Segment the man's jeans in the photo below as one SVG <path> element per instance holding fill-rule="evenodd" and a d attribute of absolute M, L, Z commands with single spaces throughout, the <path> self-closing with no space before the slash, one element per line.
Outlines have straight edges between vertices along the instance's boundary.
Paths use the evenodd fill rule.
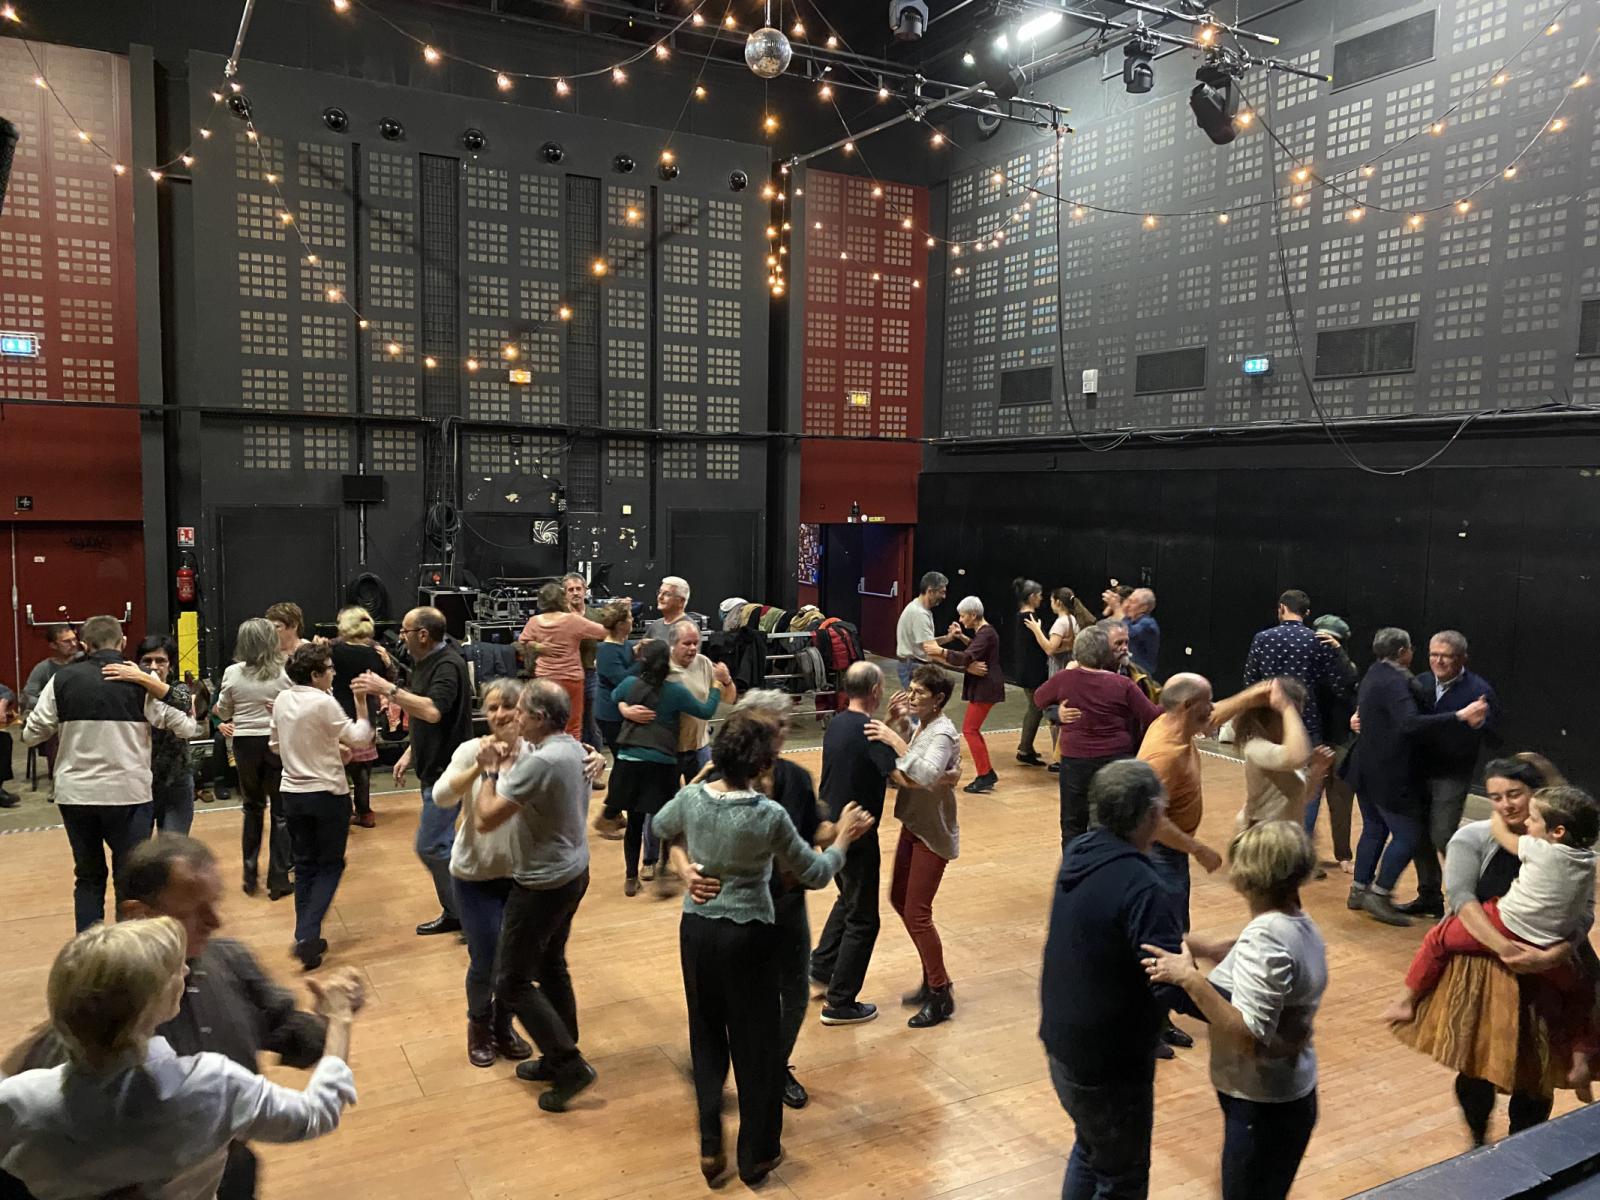
<path fill-rule="evenodd" d="M 126 857 L 137 845 L 151 837 L 154 817 L 154 802 L 146 801 L 140 804 L 59 804 L 58 811 L 68 837 L 74 861 L 74 910 L 76 931 L 80 932 L 105 919 L 105 891 L 108 882 L 119 876 Z M 111 868 L 107 868 L 105 850 L 110 850 Z"/>
<path fill-rule="evenodd" d="M 431 874 L 442 914 L 456 919 L 454 883 L 449 868 L 455 833 L 455 825 L 460 809 L 459 803 L 448 807 L 435 806 L 432 799 L 432 784 L 421 789 L 422 802 L 415 842 L 416 853 Z"/>
<path fill-rule="evenodd" d="M 1059 1101 L 1075 1125 L 1075 1143 L 1069 1159 L 1062 1190 L 1062 1200 L 1144 1200 L 1148 1193 L 1153 1125 L 1153 1074 L 1138 1080 L 1091 1086 L 1074 1083 L 1058 1060 L 1049 1058 L 1050 1073 Z"/>
<path fill-rule="evenodd" d="M 1157 842 L 1152 844 L 1148 856 L 1163 885 L 1178 897 L 1183 928 L 1186 933 L 1190 926 L 1190 898 L 1191 892 L 1190 859 L 1188 854 Z"/>

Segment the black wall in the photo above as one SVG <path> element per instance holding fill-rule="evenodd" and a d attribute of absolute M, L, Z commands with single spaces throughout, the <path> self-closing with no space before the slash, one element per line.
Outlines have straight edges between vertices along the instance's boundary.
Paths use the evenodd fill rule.
<path fill-rule="evenodd" d="M 1422 655 L 1428 635 L 1444 627 L 1464 631 L 1472 644 L 1472 665 L 1498 688 L 1508 715 L 1504 731 L 1509 748 L 1544 751 L 1582 783 L 1600 777 L 1600 746 L 1592 707 L 1584 698 L 1588 668 L 1600 651 L 1600 530 L 1594 518 L 1600 487 L 1598 438 L 1497 439 L 1461 449 L 1457 465 L 1389 479 L 1339 466 L 1321 450 L 1255 446 L 1252 465 L 1228 465 L 1218 457 L 1163 449 L 1096 470 L 964 471 L 923 477 L 916 569 L 943 571 L 952 578 L 951 601 L 975 592 L 1005 631 L 1015 619 L 1009 580 L 1025 572 L 1049 586 L 1072 585 L 1094 609 L 1108 578 L 1147 583 L 1158 592 L 1162 674 L 1199 670 L 1225 695 L 1237 689 L 1252 633 L 1273 623 L 1277 594 L 1293 586 L 1311 593 L 1315 614 L 1338 613 L 1354 627 L 1353 657 L 1363 669 L 1371 662 L 1371 635 L 1383 624 L 1408 628 Z M 1399 455 L 1368 447 L 1379 458 Z"/>

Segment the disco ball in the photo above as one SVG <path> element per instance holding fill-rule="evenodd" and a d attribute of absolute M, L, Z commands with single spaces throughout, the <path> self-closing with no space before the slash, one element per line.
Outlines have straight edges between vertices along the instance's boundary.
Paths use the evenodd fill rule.
<path fill-rule="evenodd" d="M 747 64 L 754 74 L 765 79 L 773 79 L 785 72 L 792 59 L 792 48 L 786 35 L 779 29 L 769 26 L 751 32 L 747 39 L 744 55 Z"/>

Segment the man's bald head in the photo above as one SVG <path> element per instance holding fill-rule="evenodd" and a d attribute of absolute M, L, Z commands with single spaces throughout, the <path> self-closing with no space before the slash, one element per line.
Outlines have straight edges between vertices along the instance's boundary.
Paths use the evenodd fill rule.
<path fill-rule="evenodd" d="M 1180 673 L 1169 678 L 1163 686 L 1161 697 L 1161 705 L 1166 711 L 1171 712 L 1181 709 L 1199 699 L 1210 700 L 1212 695 L 1212 685 L 1204 676 L 1193 673 Z"/>
<path fill-rule="evenodd" d="M 875 692 L 880 691 L 883 683 L 883 675 L 881 670 L 875 663 L 864 660 L 852 664 L 845 672 L 843 683 L 846 694 L 852 701 L 872 699 Z"/>

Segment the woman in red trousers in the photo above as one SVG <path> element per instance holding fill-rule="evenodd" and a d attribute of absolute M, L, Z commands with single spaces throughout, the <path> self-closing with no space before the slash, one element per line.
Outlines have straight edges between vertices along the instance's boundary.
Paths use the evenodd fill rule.
<path fill-rule="evenodd" d="M 924 974 L 920 988 L 903 996 L 903 1004 L 920 1009 L 907 1023 L 917 1029 L 942 1023 L 954 1013 L 953 988 L 943 960 L 942 943 L 933 919 L 932 904 L 948 863 L 959 855 L 959 834 L 954 786 L 960 771 L 960 744 L 954 724 L 943 713 L 954 687 L 950 677 L 936 666 L 923 665 L 912 673 L 909 690 L 892 699 L 888 723 L 870 721 L 866 730 L 867 738 L 890 745 L 898 757 L 890 779 L 898 788 L 894 814 L 903 823 L 893 865 L 890 900 L 917 949 Z"/>

